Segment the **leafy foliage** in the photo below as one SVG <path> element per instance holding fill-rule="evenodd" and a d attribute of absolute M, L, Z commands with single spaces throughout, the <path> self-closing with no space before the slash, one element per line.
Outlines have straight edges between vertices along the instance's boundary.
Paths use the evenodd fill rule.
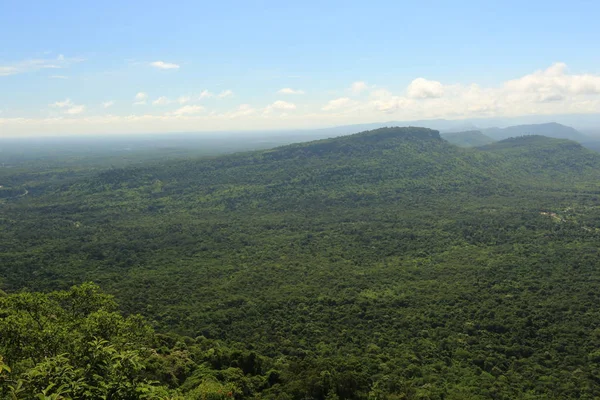
<path fill-rule="evenodd" d="M 111 296 L 101 293 L 97 285 L 86 283 L 66 291 L 52 292 L 47 294 L 22 292 L 0 298 L 0 352 L 6 356 L 0 359 L 0 394 L 8 398 L 73 399 L 108 399 L 227 398 L 268 388 L 270 376 L 260 376 L 263 360 L 254 353 L 226 348 L 219 343 L 201 338 L 196 339 L 156 335 L 140 315 L 125 317 L 113 311 L 115 304 Z M 184 381 L 181 390 L 172 390 Z"/>

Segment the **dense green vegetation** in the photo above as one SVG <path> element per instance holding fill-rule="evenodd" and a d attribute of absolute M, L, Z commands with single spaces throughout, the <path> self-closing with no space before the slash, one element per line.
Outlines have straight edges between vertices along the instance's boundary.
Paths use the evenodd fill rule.
<path fill-rule="evenodd" d="M 116 304 L 111 296 L 103 294 L 96 285 L 86 283 L 67 290 L 47 294 L 26 292 L 0 297 L 0 346 L 6 359 L 0 356 L 0 394 L 7 398 L 40 399 L 219 399 L 234 398 L 258 391 L 266 395 L 276 389 L 280 379 L 278 370 L 267 370 L 267 360 L 253 352 L 225 346 L 219 342 L 200 337 L 196 339 L 156 334 L 140 316 L 124 317 L 116 311 Z"/>
<path fill-rule="evenodd" d="M 472 150 L 449 145 L 436 131 L 420 128 L 386 128 L 355 135 L 209 159 L 164 161 L 75 176 L 17 172 L 10 187 L 28 195 L 0 199 L 0 277 L 5 296 L 1 303 L 0 351 L 5 366 L 3 392 L 8 397 L 22 381 L 23 399 L 43 391 L 68 398 L 83 398 L 82 392 L 110 394 L 109 398 L 167 397 L 202 398 L 343 399 L 593 399 L 600 395 L 600 254 L 597 249 L 600 232 L 600 156 L 571 141 L 532 136 L 509 139 Z M 104 360 L 98 380 L 86 372 L 90 353 L 96 351 L 102 360 L 125 359 L 118 367 Z M 84 291 L 84 311 L 73 313 L 70 301 Z M 69 378 L 49 388 L 60 368 L 69 368 Z M 115 297 L 121 310 L 92 284 L 74 287 L 90 280 Z"/>
<path fill-rule="evenodd" d="M 449 142 L 460 147 L 475 147 L 487 145 L 493 143 L 495 140 L 483 134 L 479 131 L 466 131 L 462 132 L 458 132 L 446 133 L 441 136 Z"/>

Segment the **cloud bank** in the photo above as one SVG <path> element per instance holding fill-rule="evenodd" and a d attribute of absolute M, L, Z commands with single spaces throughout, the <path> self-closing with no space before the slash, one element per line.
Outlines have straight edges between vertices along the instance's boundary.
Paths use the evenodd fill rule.
<path fill-rule="evenodd" d="M 174 100 L 163 97 L 156 98 L 153 102 L 166 108 L 152 107 L 153 113 L 148 113 L 146 107 L 127 107 L 126 101 L 121 102 L 119 115 L 106 114 L 114 108 L 114 100 L 103 103 L 97 110 L 104 113 L 95 115 L 82 104 L 76 104 L 68 98 L 54 103 L 46 108 L 48 116 L 40 118 L 12 117 L 5 112 L 0 120 L 1 135 L 45 135 L 68 134 L 188 131 L 217 130 L 295 129 L 359 123 L 442 118 L 449 119 L 595 113 L 600 113 L 600 75 L 587 73 L 571 73 L 565 63 L 556 63 L 545 68 L 490 86 L 473 83 L 444 82 L 421 77 L 415 78 L 396 90 L 391 90 L 382 85 L 372 86 L 362 81 L 351 83 L 333 92 L 347 94 L 327 99 L 325 95 L 330 88 L 323 88 L 323 93 L 300 97 L 304 102 L 290 102 L 283 100 L 253 104 L 247 100 L 234 107 L 227 102 L 207 102 L 206 107 L 194 103 L 212 98 L 234 98 L 232 89 L 224 90 L 216 95 L 206 90 L 195 96 L 182 95 Z M 148 94 L 142 91 L 135 95 L 133 105 L 146 105 L 149 100 Z"/>

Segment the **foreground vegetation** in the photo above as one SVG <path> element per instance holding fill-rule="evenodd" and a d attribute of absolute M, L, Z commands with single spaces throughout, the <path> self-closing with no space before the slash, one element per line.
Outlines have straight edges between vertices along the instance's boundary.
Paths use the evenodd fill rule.
<path fill-rule="evenodd" d="M 7 296 L 0 299 L 3 395 L 26 399 L 42 393 L 57 398 L 147 398 L 384 399 L 592 399 L 600 395 L 600 280 L 598 242 L 600 231 L 600 156 L 573 142 L 534 136 L 506 140 L 475 149 L 460 149 L 441 139 L 438 132 L 419 128 L 389 128 L 333 139 L 201 160 L 177 160 L 71 176 L 21 172 L 10 175 L 10 191 L 0 207 L 0 274 Z M 119 302 L 120 306 L 93 284 L 71 287 L 92 280 Z"/>

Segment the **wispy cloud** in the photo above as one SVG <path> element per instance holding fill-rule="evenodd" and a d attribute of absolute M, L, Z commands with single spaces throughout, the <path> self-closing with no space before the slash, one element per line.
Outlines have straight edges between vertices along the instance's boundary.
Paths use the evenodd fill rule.
<path fill-rule="evenodd" d="M 179 97 L 175 100 L 169 99 L 169 98 L 165 96 L 161 96 L 152 102 L 153 105 L 158 106 L 166 105 L 174 103 L 179 103 L 177 104 L 183 105 L 188 103 L 192 100 L 190 96 L 181 96 Z"/>
<path fill-rule="evenodd" d="M 358 104 L 359 103 L 347 97 L 342 97 L 344 98 L 340 98 L 329 101 L 322 109 L 324 111 L 336 111 L 342 109 L 343 109 L 354 106 Z"/>
<path fill-rule="evenodd" d="M 207 90 L 203 90 L 200 95 L 199 98 L 201 100 L 207 98 L 213 97 L 214 95 L 214 94 Z"/>
<path fill-rule="evenodd" d="M 289 111 L 294 110 L 298 107 L 293 103 L 288 102 L 280 100 L 279 100 L 269 105 L 265 108 L 264 113 L 267 114 L 271 113 L 274 111 Z"/>
<path fill-rule="evenodd" d="M 64 114 L 72 115 L 76 115 L 81 113 L 86 110 L 84 105 L 78 105 L 73 103 L 68 97 L 67 99 L 50 104 L 50 107 L 62 109 Z"/>
<path fill-rule="evenodd" d="M 174 63 L 170 63 L 162 61 L 155 61 L 150 63 L 150 65 L 156 68 L 164 70 L 176 69 L 180 69 L 180 65 Z"/>
<path fill-rule="evenodd" d="M 147 102 L 148 94 L 144 92 L 138 92 L 135 97 L 135 102 L 132 104 L 137 105 L 143 105 L 147 104 Z"/>
<path fill-rule="evenodd" d="M 7 76 L 14 75 L 46 69 L 63 69 L 68 67 L 73 64 L 85 61 L 83 58 L 75 57 L 68 58 L 61 54 L 55 58 L 51 58 L 29 59 L 7 64 L 8 65 L 0 65 L 0 76 Z"/>
<path fill-rule="evenodd" d="M 24 71 L 20 70 L 18 67 L 14 66 L 0 66 L 0 76 L 7 76 L 17 74 Z"/>
<path fill-rule="evenodd" d="M 62 75 L 53 75 L 49 77 L 52 79 L 57 79 L 64 80 L 68 79 L 68 76 Z"/>
<path fill-rule="evenodd" d="M 152 102 L 153 105 L 166 105 L 172 102 L 167 98 L 168 97 L 162 96 Z"/>
<path fill-rule="evenodd" d="M 74 105 L 66 110 L 65 113 L 66 114 L 72 115 L 76 115 L 81 113 L 86 110 L 84 105 Z"/>
<path fill-rule="evenodd" d="M 72 101 L 68 98 L 62 101 L 58 101 L 49 105 L 52 107 L 59 108 L 64 108 L 73 105 Z"/>
<path fill-rule="evenodd" d="M 224 113 L 223 116 L 225 116 L 229 118 L 234 118 L 247 117 L 252 115 L 256 113 L 257 111 L 255 108 L 248 104 L 241 104 L 237 109 L 231 112 Z"/>
<path fill-rule="evenodd" d="M 303 90 L 297 90 L 290 88 L 282 88 L 276 93 L 282 94 L 297 95 L 301 95 L 305 93 Z"/>
<path fill-rule="evenodd" d="M 369 89 L 370 87 L 366 82 L 362 81 L 357 81 L 353 83 L 352 84 L 350 88 L 350 92 L 355 95 L 358 95 Z"/>
<path fill-rule="evenodd" d="M 218 97 L 221 98 L 225 98 L 233 96 L 233 94 L 234 94 L 232 90 L 225 90 L 220 93 L 219 93 Z"/>
<path fill-rule="evenodd" d="M 536 71 L 526 72 L 500 84 L 489 86 L 474 82 L 446 83 L 422 77 L 406 81 L 403 88 L 391 90 L 379 85 L 354 85 L 361 96 L 353 96 L 351 82 L 340 87 L 323 88 L 322 94 L 332 95 L 321 102 L 286 102 L 283 94 L 273 103 L 261 106 L 250 104 L 232 104 L 231 110 L 218 109 L 233 100 L 220 101 L 213 113 L 198 104 L 200 100 L 218 96 L 206 90 L 187 101 L 187 96 L 169 98 L 173 109 L 154 108 L 151 114 L 146 107 L 135 107 L 131 115 L 113 115 L 96 106 L 94 115 L 91 108 L 63 98 L 50 105 L 53 112 L 46 118 L 22 117 L 19 110 L 6 109 L 0 116 L 0 135 L 36 135 L 93 133 L 160 132 L 194 130 L 255 129 L 316 127 L 328 125 L 358 123 L 369 121 L 407 120 L 441 118 L 513 117 L 527 115 L 547 115 L 597 113 L 600 108 L 600 74 L 571 73 L 564 64 L 558 63 Z M 147 104 L 159 96 L 150 98 L 146 92 L 140 91 L 134 98 L 116 99 L 118 104 L 132 102 Z M 101 104 L 107 109 L 114 104 L 112 100 Z M 237 91 L 235 97 L 244 98 Z M 305 99 L 300 96 L 293 99 Z"/>
<path fill-rule="evenodd" d="M 109 101 L 102 102 L 102 107 L 106 109 L 112 107 L 115 103 L 115 102 L 111 100 Z"/>
<path fill-rule="evenodd" d="M 205 107 L 197 105 L 191 106 L 193 105 L 188 105 L 180 108 L 171 113 L 171 115 L 175 116 L 179 116 L 192 115 L 201 113 L 205 111 Z"/>

